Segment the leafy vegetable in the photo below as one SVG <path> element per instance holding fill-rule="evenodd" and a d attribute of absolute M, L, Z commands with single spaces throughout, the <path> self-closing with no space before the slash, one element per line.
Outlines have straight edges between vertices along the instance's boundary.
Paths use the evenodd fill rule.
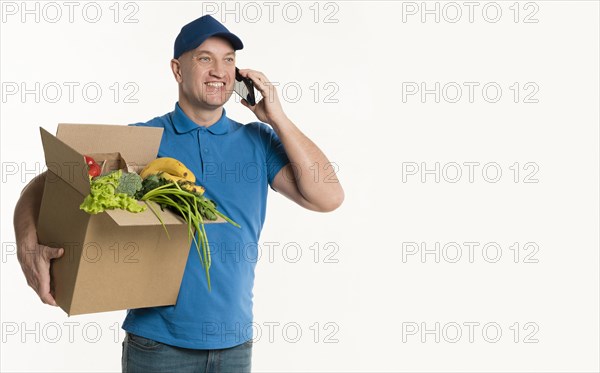
<path fill-rule="evenodd" d="M 139 205 L 135 199 L 125 193 L 116 193 L 122 174 L 122 170 L 117 170 L 105 175 L 91 179 L 90 188 L 90 194 L 84 200 L 80 206 L 80 209 L 91 214 L 96 214 L 104 211 L 107 209 L 123 209 L 132 212 L 140 212 L 145 210 L 145 206 Z"/>
<path fill-rule="evenodd" d="M 142 179 L 137 173 L 133 172 L 129 173 L 126 172 L 121 174 L 123 175 L 119 178 L 119 183 L 115 190 L 115 193 L 124 193 L 133 198 L 137 192 L 142 189 Z"/>
<path fill-rule="evenodd" d="M 162 178 L 159 178 L 157 174 L 152 174 L 143 179 L 142 184 L 142 188 L 136 193 L 135 198 L 141 200 L 144 195 L 150 191 L 155 189 L 163 185 L 169 184 L 169 181 Z"/>

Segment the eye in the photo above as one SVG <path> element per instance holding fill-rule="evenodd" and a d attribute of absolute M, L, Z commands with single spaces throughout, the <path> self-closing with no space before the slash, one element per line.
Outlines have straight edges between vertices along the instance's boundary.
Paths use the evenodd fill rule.
<path fill-rule="evenodd" d="M 206 56 L 201 56 L 197 58 L 199 59 L 197 60 L 200 60 L 202 62 L 206 62 L 210 61 L 210 58 Z"/>
<path fill-rule="evenodd" d="M 225 59 L 227 60 L 225 61 L 230 62 L 234 62 L 234 58 L 230 57 L 229 57 Z"/>

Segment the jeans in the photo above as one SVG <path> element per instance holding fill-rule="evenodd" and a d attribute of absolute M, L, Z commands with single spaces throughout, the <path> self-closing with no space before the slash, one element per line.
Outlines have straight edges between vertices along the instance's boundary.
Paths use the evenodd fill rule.
<path fill-rule="evenodd" d="M 252 340 L 231 348 L 208 350 L 185 349 L 168 345 L 132 334 L 127 333 L 123 343 L 122 368 L 123 373 L 144 372 L 183 372 L 220 373 L 243 373 L 251 371 Z"/>

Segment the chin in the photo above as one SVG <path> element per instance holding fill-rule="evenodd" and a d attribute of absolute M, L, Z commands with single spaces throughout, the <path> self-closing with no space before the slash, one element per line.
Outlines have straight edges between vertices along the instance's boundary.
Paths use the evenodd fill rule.
<path fill-rule="evenodd" d="M 227 101 L 217 100 L 203 100 L 201 101 L 203 105 L 203 106 L 215 109 L 222 107 L 226 102 Z"/>
<path fill-rule="evenodd" d="M 201 95 L 197 98 L 199 98 L 199 100 L 204 102 L 208 104 L 209 103 L 213 103 L 215 104 L 220 102 L 224 102 L 224 98 L 219 96 L 209 95 Z"/>
<path fill-rule="evenodd" d="M 208 104 L 215 107 L 220 107 L 224 105 L 227 101 L 225 100 L 220 100 L 216 101 L 209 101 Z"/>

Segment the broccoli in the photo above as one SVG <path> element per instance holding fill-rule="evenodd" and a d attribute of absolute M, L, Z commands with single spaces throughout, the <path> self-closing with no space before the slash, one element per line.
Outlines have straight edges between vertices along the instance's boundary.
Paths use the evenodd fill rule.
<path fill-rule="evenodd" d="M 143 179 L 142 183 L 142 187 L 138 191 L 135 196 L 136 199 L 141 200 L 144 195 L 148 192 L 160 186 L 164 185 L 168 183 L 165 179 L 159 178 L 156 174 L 152 174 Z"/>
<path fill-rule="evenodd" d="M 134 172 L 128 173 L 124 172 L 120 177 L 118 185 L 115 190 L 115 193 L 124 193 L 133 198 L 137 192 L 142 189 L 142 178 L 138 174 Z"/>

